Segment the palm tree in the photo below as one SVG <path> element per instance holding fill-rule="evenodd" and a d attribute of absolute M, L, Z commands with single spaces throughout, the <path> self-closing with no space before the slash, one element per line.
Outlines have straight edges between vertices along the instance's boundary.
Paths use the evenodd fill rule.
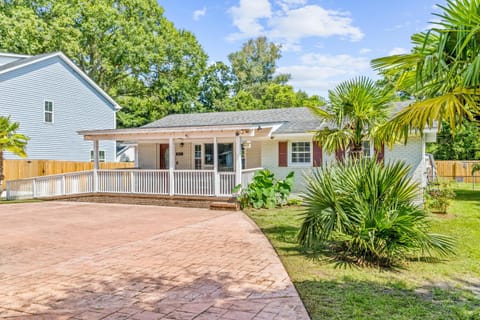
<path fill-rule="evenodd" d="M 480 16 L 480 0 L 448 0 L 446 6 L 439 6 L 444 12 L 435 15 L 441 20 L 434 23 L 434 27 L 425 32 L 413 35 L 412 40 L 414 47 L 410 53 L 379 58 L 372 61 L 372 67 L 386 75 L 397 79 L 396 85 L 398 90 L 409 92 L 415 97 L 416 101 L 400 112 L 380 130 L 384 136 L 396 135 L 397 138 L 402 138 L 406 141 L 411 130 L 422 130 L 444 120 L 449 123 L 453 131 L 465 118 L 473 120 L 480 115 Z"/>
<path fill-rule="evenodd" d="M 22 157 L 26 157 L 26 151 L 25 149 L 29 138 L 22 134 L 17 133 L 19 126 L 19 122 L 10 122 L 10 116 L 6 117 L 0 116 L 0 195 L 2 192 L 2 185 L 4 180 L 3 157 L 3 152 L 8 151 Z"/>
<path fill-rule="evenodd" d="M 328 152 L 333 153 L 343 150 L 341 152 L 349 151 L 350 157 L 357 159 L 361 158 L 363 154 L 363 141 L 375 138 L 375 130 L 378 125 L 385 122 L 388 118 L 389 114 L 389 109 L 394 97 L 391 91 L 383 89 L 376 85 L 374 81 L 366 77 L 359 77 L 342 82 L 333 90 L 329 90 L 329 101 L 325 108 L 311 108 L 320 117 L 326 120 L 328 126 L 324 129 L 317 131 L 315 138 Z"/>

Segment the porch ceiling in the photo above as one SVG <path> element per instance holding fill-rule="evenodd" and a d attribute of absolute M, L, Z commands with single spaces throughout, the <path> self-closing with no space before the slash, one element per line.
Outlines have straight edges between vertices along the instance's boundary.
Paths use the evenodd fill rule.
<path fill-rule="evenodd" d="M 269 137 L 282 124 L 253 125 L 219 126 L 214 127 L 210 126 L 206 127 L 187 127 L 165 128 L 140 128 L 118 129 L 94 130 L 86 130 L 78 131 L 79 134 L 84 136 L 84 140 L 88 140 L 92 141 L 99 140 L 116 140 L 133 142 L 162 140 L 171 138 L 184 139 L 194 139 L 211 138 L 215 137 L 219 138 L 234 137 L 238 135 L 242 137 Z"/>

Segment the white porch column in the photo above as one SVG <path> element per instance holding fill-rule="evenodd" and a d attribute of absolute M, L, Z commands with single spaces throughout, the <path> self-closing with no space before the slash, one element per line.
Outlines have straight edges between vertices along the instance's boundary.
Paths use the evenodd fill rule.
<path fill-rule="evenodd" d="M 93 179 L 93 192 L 98 192 L 98 179 L 99 159 L 99 142 L 98 140 L 94 140 L 93 143 L 94 162 Z"/>
<path fill-rule="evenodd" d="M 239 134 L 237 133 L 235 137 L 235 185 L 238 185 L 242 183 L 242 149 L 241 138 Z"/>
<path fill-rule="evenodd" d="M 169 138 L 169 188 L 169 193 L 172 197 L 174 195 L 175 191 L 174 171 L 175 169 L 175 147 L 174 140 L 173 138 Z"/>
<path fill-rule="evenodd" d="M 139 168 L 139 148 L 137 144 L 135 147 L 134 145 L 134 166 L 135 168 Z"/>
<path fill-rule="evenodd" d="M 99 142 L 98 140 L 94 140 L 93 143 L 94 162 L 94 169 L 97 170 L 99 169 Z"/>
<path fill-rule="evenodd" d="M 214 190 L 215 196 L 219 196 L 220 194 L 220 177 L 218 173 L 218 152 L 217 137 L 213 137 L 213 141 L 214 163 Z"/>

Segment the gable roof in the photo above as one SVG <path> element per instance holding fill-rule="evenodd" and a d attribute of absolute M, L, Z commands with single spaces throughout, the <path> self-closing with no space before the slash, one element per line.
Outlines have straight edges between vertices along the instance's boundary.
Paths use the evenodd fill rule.
<path fill-rule="evenodd" d="M 167 116 L 144 126 L 144 128 L 176 128 L 213 126 L 246 125 L 250 125 L 255 126 L 265 124 L 278 124 L 279 128 L 274 132 L 278 134 L 304 133 L 314 130 L 321 129 L 323 121 L 319 119 L 306 107 L 273 109 L 223 112 L 198 113 L 186 114 L 175 114 Z"/>
<path fill-rule="evenodd" d="M 67 57 L 61 52 L 55 52 L 53 53 L 49 53 L 32 56 L 27 56 L 24 58 L 17 60 L 11 62 L 0 66 L 0 75 L 43 61 L 56 57 L 57 57 L 63 61 L 76 73 L 90 85 L 96 91 L 109 102 L 110 102 L 117 111 L 121 107 L 102 89 L 90 78 L 78 67 Z"/>

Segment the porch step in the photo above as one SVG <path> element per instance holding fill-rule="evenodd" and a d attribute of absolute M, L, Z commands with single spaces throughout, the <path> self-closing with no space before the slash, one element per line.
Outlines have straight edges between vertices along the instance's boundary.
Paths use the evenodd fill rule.
<path fill-rule="evenodd" d="M 235 202 L 214 202 L 210 203 L 210 205 L 209 209 L 212 210 L 220 210 L 233 211 L 237 211 L 240 209 L 238 204 L 235 200 Z"/>

